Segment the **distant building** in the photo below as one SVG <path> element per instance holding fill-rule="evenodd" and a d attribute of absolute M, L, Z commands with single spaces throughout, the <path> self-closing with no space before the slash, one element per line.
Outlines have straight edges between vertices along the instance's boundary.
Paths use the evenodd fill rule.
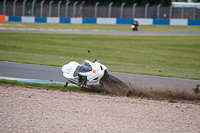
<path fill-rule="evenodd" d="M 191 2 L 187 3 L 189 2 L 172 2 L 172 7 L 193 7 L 200 8 L 200 3 L 195 3 Z"/>

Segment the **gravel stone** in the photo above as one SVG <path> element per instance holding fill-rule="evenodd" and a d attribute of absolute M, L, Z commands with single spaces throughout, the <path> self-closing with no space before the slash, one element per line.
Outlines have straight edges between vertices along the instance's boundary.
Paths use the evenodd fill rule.
<path fill-rule="evenodd" d="M 55 133 L 92 133 L 96 132 L 105 133 L 125 133 L 132 132 L 153 133 L 151 132 L 174 133 L 178 132 L 185 133 L 195 133 L 200 132 L 200 106 L 196 104 L 182 103 L 170 103 L 166 101 L 157 101 L 137 98 L 117 97 L 94 95 L 82 93 L 67 92 L 37 89 L 1 84 L 0 87 L 0 133 L 37 133 L 35 132 L 45 133 L 50 132 Z"/>

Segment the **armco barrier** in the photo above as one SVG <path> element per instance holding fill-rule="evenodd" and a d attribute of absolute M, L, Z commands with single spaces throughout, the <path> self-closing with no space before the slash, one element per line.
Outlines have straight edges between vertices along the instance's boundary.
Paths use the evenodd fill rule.
<path fill-rule="evenodd" d="M 118 24 L 116 22 L 116 18 L 97 18 L 97 24 Z"/>
<path fill-rule="evenodd" d="M 153 25 L 170 25 L 170 20 L 168 19 L 153 19 Z"/>
<path fill-rule="evenodd" d="M 6 21 L 10 21 L 8 20 L 9 18 L 9 16 L 6 16 Z"/>
<path fill-rule="evenodd" d="M 71 24 L 82 24 L 82 20 L 83 22 L 82 18 L 71 18 Z"/>
<path fill-rule="evenodd" d="M 35 17 L 35 22 L 38 23 L 47 23 L 47 18 L 45 17 Z"/>
<path fill-rule="evenodd" d="M 132 24 L 133 23 L 133 19 L 129 18 L 123 18 L 125 19 L 121 18 L 117 18 L 116 22 L 117 21 L 116 23 L 119 24 Z"/>
<path fill-rule="evenodd" d="M 186 19 L 170 19 L 170 25 L 178 25 L 187 26 L 188 24 L 188 20 Z"/>
<path fill-rule="evenodd" d="M 60 23 L 71 23 L 70 18 L 60 18 Z"/>
<path fill-rule="evenodd" d="M 4 15 L 0 15 L 0 22 L 6 22 L 6 16 Z"/>
<path fill-rule="evenodd" d="M 35 17 L 21 17 L 22 21 L 21 19 L 22 22 L 30 23 L 34 23 L 35 21 Z"/>
<path fill-rule="evenodd" d="M 22 21 L 21 17 L 15 17 L 9 16 L 8 21 L 18 22 L 22 22 L 21 19 Z"/>
<path fill-rule="evenodd" d="M 86 24 L 96 24 L 96 20 L 97 22 L 96 18 L 83 18 L 83 22 L 81 23 Z"/>
<path fill-rule="evenodd" d="M 22 22 L 39 23 L 60 23 L 79 24 L 132 24 L 132 22 L 136 19 L 139 23 L 139 25 L 180 25 L 184 26 L 191 25 L 200 25 L 200 19 L 153 19 L 137 18 L 133 19 L 131 18 L 69 18 L 51 17 L 28 17 L 20 16 L 16 17 L 10 16 L 6 16 L 6 21 L 18 22 Z"/>
<path fill-rule="evenodd" d="M 153 25 L 153 19 L 150 19 L 140 18 L 138 19 L 137 19 L 139 23 L 139 25 Z"/>
<path fill-rule="evenodd" d="M 60 18 L 56 17 L 47 17 L 47 23 L 60 23 Z"/>
<path fill-rule="evenodd" d="M 200 20 L 189 19 L 188 21 L 188 25 L 200 25 Z"/>

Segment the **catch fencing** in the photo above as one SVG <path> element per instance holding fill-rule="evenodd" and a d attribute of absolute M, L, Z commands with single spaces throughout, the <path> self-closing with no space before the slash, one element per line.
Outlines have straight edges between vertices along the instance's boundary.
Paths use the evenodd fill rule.
<path fill-rule="evenodd" d="M 159 4 L 160 5 L 149 6 L 149 3 L 144 6 L 137 6 L 136 2 L 132 4 L 134 5 L 127 5 L 123 2 L 120 6 L 116 6 L 112 1 L 109 5 L 102 5 L 98 2 L 94 5 L 87 5 L 84 1 L 80 3 L 76 2 L 72 3 L 68 2 L 63 3 L 62 1 L 56 3 L 52 1 L 48 3 L 43 0 L 44 1 L 37 2 L 36 0 L 30 1 L 25 0 L 21 2 L 19 2 L 16 0 L 10 1 L 4 0 L 0 2 L 0 14 L 3 14 L 7 16 L 23 16 L 46 17 L 57 17 L 70 18 L 74 17 L 93 18 L 101 17 L 106 18 L 144 18 L 149 19 L 147 18 L 160 19 L 200 19 L 200 8 L 198 7 L 183 7 L 185 6 L 180 7 L 176 7 L 172 6 L 168 7 L 165 7 Z"/>

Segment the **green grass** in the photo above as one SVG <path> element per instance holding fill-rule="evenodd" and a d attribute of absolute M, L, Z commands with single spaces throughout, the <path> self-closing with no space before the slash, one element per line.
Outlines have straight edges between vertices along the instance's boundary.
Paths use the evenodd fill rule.
<path fill-rule="evenodd" d="M 70 34 L 24 33 L 0 32 L 0 61 L 9 61 L 44 65 L 57 66 L 61 66 L 71 61 L 76 61 L 80 63 L 86 59 L 91 60 L 98 59 L 107 66 L 110 71 L 114 71 L 131 73 L 151 75 L 197 79 L 200 79 L 200 35 L 122 35 L 100 34 Z M 87 49 L 92 52 L 88 54 Z"/>
<path fill-rule="evenodd" d="M 0 84 L 8 84 L 16 86 L 31 87 L 33 87 L 39 89 L 54 90 L 58 90 L 66 92 L 76 92 L 87 93 L 94 94 L 107 95 L 109 95 L 102 92 L 98 91 L 100 92 L 90 89 L 82 88 L 78 86 L 70 86 L 64 87 L 64 85 L 56 84 L 42 84 L 36 83 L 20 82 L 12 80 L 10 80 L 0 79 Z"/>
<path fill-rule="evenodd" d="M 17 85 L 26 87 L 30 87 L 30 86 L 32 87 L 45 89 L 50 90 L 59 90 L 63 91 L 78 92 L 86 92 L 84 89 L 77 86 L 72 86 L 64 87 L 64 85 L 54 84 L 44 84 L 34 83 L 20 82 L 12 80 L 10 80 L 0 79 L 0 83 L 6 84 Z"/>
<path fill-rule="evenodd" d="M 109 25 L 91 24 L 55 24 L 47 23 L 30 23 L 12 22 L 8 22 L 4 23 L 0 23 L 0 28 L 27 28 L 50 29 L 73 29 L 90 30 L 94 29 L 103 30 L 116 30 L 131 31 L 131 25 Z M 200 26 L 177 26 L 159 25 L 140 25 L 139 27 L 139 31 L 183 31 L 187 30 L 186 31 L 190 30 L 195 31 L 200 30 Z"/>
<path fill-rule="evenodd" d="M 99 91 L 91 89 L 82 88 L 77 86 L 72 86 L 64 87 L 63 85 L 53 84 L 42 84 L 34 83 L 20 82 L 12 80 L 10 80 L 0 79 L 0 86 L 4 84 L 9 84 L 9 85 L 25 87 L 35 89 L 40 89 L 53 90 L 57 90 L 65 92 L 71 92 L 86 93 L 94 95 L 101 95 L 112 96 L 112 97 L 116 95 L 109 94 Z M 157 97 L 153 98 L 146 98 L 149 100 L 153 100 L 166 101 L 166 100 L 170 103 L 174 103 L 179 102 L 184 103 L 188 103 L 200 105 L 200 101 L 197 100 L 193 101 L 188 100 L 190 99 L 186 99 L 172 98 L 160 97 Z M 145 97 L 135 96 L 131 96 L 131 98 L 143 98 Z"/>
<path fill-rule="evenodd" d="M 97 94 L 102 95 L 113 96 L 115 96 L 111 94 L 107 94 L 102 91 L 96 90 L 94 89 L 82 88 L 78 86 L 70 86 L 64 87 L 64 85 L 56 84 L 44 84 L 34 83 L 24 82 L 20 82 L 13 80 L 0 79 L 0 85 L 3 84 L 8 84 L 16 86 L 28 87 L 29 88 L 40 89 L 53 90 L 57 90 L 67 92 L 77 92 L 82 93 Z"/>

